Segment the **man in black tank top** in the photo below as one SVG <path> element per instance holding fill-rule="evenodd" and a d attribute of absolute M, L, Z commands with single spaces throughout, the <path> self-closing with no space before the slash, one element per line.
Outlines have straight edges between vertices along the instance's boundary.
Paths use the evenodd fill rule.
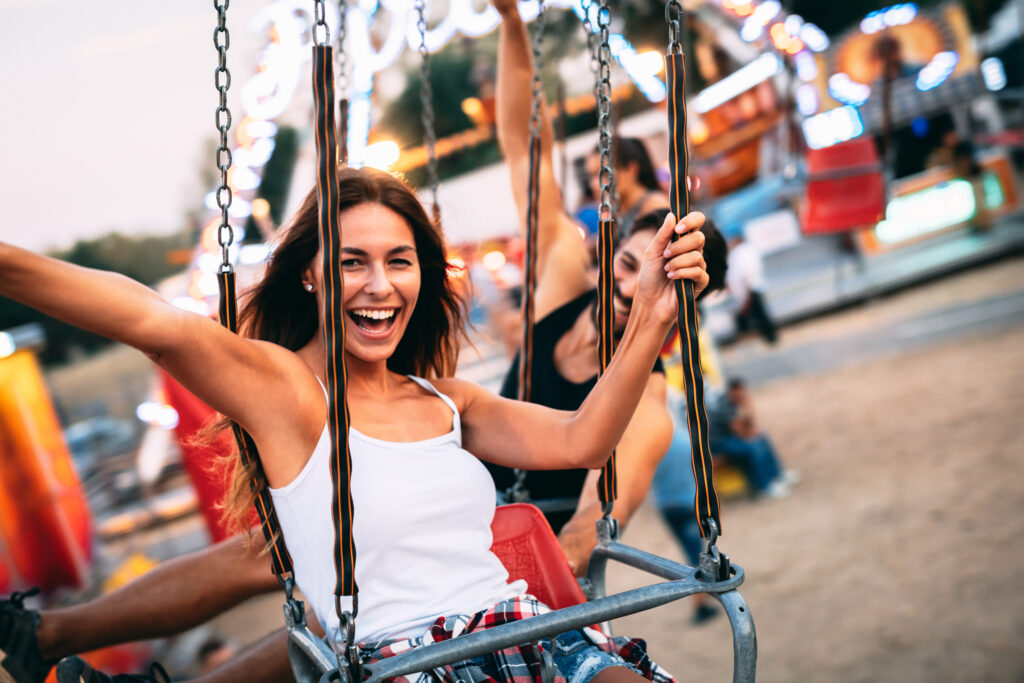
<path fill-rule="evenodd" d="M 574 221 L 565 213 L 552 159 L 553 131 L 543 107 L 542 144 L 537 239 L 537 277 L 534 301 L 535 319 L 531 402 L 569 411 L 578 408 L 598 379 L 596 311 L 596 291 L 590 271 L 590 257 Z M 499 40 L 497 91 L 497 128 L 500 145 L 511 172 L 512 189 L 523 226 L 526 216 L 531 82 L 533 71 L 530 43 L 515 2 L 494 3 L 502 16 Z M 624 524 L 645 497 L 658 463 L 672 441 L 672 424 L 665 405 L 665 380 L 658 364 L 618 448 L 618 496 L 613 515 Z M 564 511 L 545 512 L 576 574 L 583 574 L 596 538 L 595 523 L 602 513 L 595 486 L 600 470 L 563 470 L 527 472 L 525 486 L 531 500 L 576 499 L 576 505 Z M 613 262 L 615 331 L 620 334 L 626 324 L 644 252 L 668 213 L 667 207 L 638 217 L 619 243 Z M 704 256 L 710 281 L 705 293 L 723 285 L 725 265 L 725 242 L 709 224 L 702 230 L 705 234 Z M 501 396 L 518 398 L 518 355 L 504 381 Z M 488 465 L 499 491 L 508 489 L 516 478 L 510 469 Z"/>

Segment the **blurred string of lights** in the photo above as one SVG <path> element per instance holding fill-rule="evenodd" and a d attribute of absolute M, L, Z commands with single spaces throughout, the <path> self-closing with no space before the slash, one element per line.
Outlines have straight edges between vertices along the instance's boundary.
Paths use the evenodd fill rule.
<path fill-rule="evenodd" d="M 241 104 L 244 115 L 236 129 L 236 146 L 228 182 L 235 194 L 229 216 L 239 222 L 269 209 L 238 194 L 256 192 L 262 179 L 262 170 L 274 151 L 277 126 L 274 121 L 287 110 L 305 79 L 303 68 L 310 58 L 309 0 L 275 0 L 260 11 L 248 26 L 252 32 L 269 34 L 270 39 L 259 55 L 257 70 L 241 87 Z M 397 162 L 401 150 L 390 140 L 368 145 L 371 117 L 371 100 L 375 74 L 394 64 L 410 44 L 416 50 L 420 42 L 412 0 L 351 0 L 345 14 L 347 46 L 351 63 L 348 138 L 350 164 L 389 168 Z M 473 0 L 450 0 L 447 13 L 425 35 L 427 51 L 436 52 L 457 36 L 477 37 L 495 30 L 502 19 L 490 3 L 478 11 Z M 666 99 L 666 85 L 657 75 L 661 67 L 660 54 L 655 62 L 648 53 L 640 54 L 622 34 L 614 33 L 609 40 L 612 56 L 641 92 L 653 103 Z M 201 245 L 188 297 L 176 298 L 175 305 L 204 313 L 211 312 L 205 300 L 217 293 L 216 229 L 219 221 L 210 221 L 202 230 Z M 242 265 L 259 263 L 267 257 L 266 245 L 241 245 L 245 229 L 236 225 L 230 259 Z M 581 0 L 547 0 L 547 6 L 572 10 L 580 19 L 585 15 Z M 343 19 L 338 5 L 327 3 L 325 19 L 333 36 Z M 526 22 L 537 18 L 537 1 L 520 2 L 520 12 Z M 211 191 L 203 201 L 210 210 L 216 209 L 216 195 Z M 591 25 L 597 27 L 596 6 L 591 8 Z M 382 37 L 380 26 L 388 27 Z"/>

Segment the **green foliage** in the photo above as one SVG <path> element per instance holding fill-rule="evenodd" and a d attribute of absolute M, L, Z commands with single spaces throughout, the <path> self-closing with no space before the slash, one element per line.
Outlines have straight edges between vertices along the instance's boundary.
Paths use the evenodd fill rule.
<path fill-rule="evenodd" d="M 69 251 L 51 254 L 53 256 L 82 266 L 122 273 L 149 286 L 179 271 L 182 266 L 169 263 L 168 254 L 173 250 L 189 248 L 194 245 L 194 236 L 182 232 L 170 235 L 131 237 L 115 233 L 94 239 L 76 242 Z M 40 355 L 44 363 L 65 362 L 74 350 L 89 353 L 109 344 L 107 340 L 65 324 L 6 298 L 0 297 L 0 330 L 34 322 L 43 326 L 47 336 L 47 346 Z"/>
<path fill-rule="evenodd" d="M 262 171 L 263 175 L 257 194 L 269 202 L 272 220 L 279 226 L 285 218 L 284 214 L 300 143 L 298 131 L 294 127 L 282 126 L 275 135 L 275 146 L 274 151 Z"/>
<path fill-rule="evenodd" d="M 456 40 L 430 58 L 431 73 L 430 81 L 433 92 L 433 105 L 435 117 L 435 129 L 438 137 L 444 137 L 472 127 L 472 123 L 462 110 L 461 103 L 466 98 L 476 96 L 476 86 L 471 78 L 472 66 L 472 57 Z M 405 90 L 386 108 L 379 127 L 388 135 L 394 137 L 400 146 L 420 144 L 424 137 L 424 129 L 422 123 L 422 105 L 420 97 L 421 79 L 420 71 L 417 67 L 407 73 Z"/>

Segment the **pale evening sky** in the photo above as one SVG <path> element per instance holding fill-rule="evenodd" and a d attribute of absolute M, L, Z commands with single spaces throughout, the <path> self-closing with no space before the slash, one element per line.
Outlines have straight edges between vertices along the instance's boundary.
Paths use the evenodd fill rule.
<path fill-rule="evenodd" d="M 138 1 L 0 0 L 0 197 L 3 203 L 0 239 L 31 249 L 64 248 L 79 239 L 112 231 L 166 233 L 182 226 L 185 211 L 200 202 L 207 189 L 198 180 L 200 165 L 214 162 L 203 157 L 204 141 L 215 136 L 214 113 L 218 96 L 212 80 L 217 55 L 211 39 L 217 16 L 211 0 Z M 233 0 L 227 13 L 231 40 L 228 65 L 232 73 L 232 111 L 240 120 L 237 92 L 255 68 L 257 54 L 267 39 L 249 30 L 250 19 L 266 4 L 266 0 Z"/>

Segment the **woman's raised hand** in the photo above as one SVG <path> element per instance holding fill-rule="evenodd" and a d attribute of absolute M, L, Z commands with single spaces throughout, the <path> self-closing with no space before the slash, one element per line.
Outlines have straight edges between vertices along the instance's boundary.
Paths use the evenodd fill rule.
<path fill-rule="evenodd" d="M 687 279 L 693 282 L 695 297 L 707 287 L 709 280 L 702 251 L 706 239 L 700 229 L 705 221 L 705 215 L 699 212 L 691 212 L 677 223 L 674 215 L 670 212 L 647 249 L 639 275 L 636 299 L 645 303 L 660 320 L 670 322 L 676 319 L 678 307 L 673 280 Z"/>
<path fill-rule="evenodd" d="M 500 14 L 504 15 L 518 10 L 518 0 L 492 0 L 493 6 L 497 9 Z"/>

